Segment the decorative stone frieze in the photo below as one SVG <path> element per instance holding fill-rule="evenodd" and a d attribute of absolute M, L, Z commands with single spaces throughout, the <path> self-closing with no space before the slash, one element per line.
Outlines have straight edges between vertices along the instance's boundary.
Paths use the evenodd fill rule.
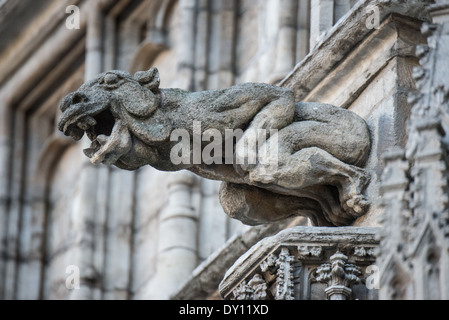
<path fill-rule="evenodd" d="M 297 226 L 283 231 L 274 236 L 262 240 L 255 245 L 230 268 L 221 283 L 219 289 L 223 298 L 233 300 L 294 300 L 325 299 L 336 300 L 359 299 L 377 299 L 377 290 L 373 288 L 369 289 L 366 285 L 367 278 L 371 276 L 379 276 L 367 272 L 367 267 L 374 264 L 375 258 L 374 253 L 378 245 L 377 235 L 378 228 L 359 228 L 353 227 L 331 228 L 301 227 Z"/>

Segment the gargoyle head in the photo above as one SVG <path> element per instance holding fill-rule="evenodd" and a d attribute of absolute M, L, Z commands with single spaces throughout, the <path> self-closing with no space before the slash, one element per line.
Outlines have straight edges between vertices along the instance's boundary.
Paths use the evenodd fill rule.
<path fill-rule="evenodd" d="M 142 131 L 135 127 L 147 119 L 151 119 L 158 106 L 158 99 L 156 95 L 159 90 L 159 74 L 157 68 L 152 68 L 147 71 L 140 71 L 133 75 L 123 71 L 109 71 L 98 75 L 96 79 L 86 82 L 76 91 L 67 95 L 62 101 L 60 106 L 62 113 L 58 125 L 59 130 L 76 140 L 80 140 L 85 132 L 92 143 L 90 147 L 83 152 L 90 158 L 93 163 L 115 164 L 117 160 L 129 151 L 132 146 L 132 138 L 131 134 L 136 135 L 136 131 Z M 151 138 L 155 140 L 164 138 L 156 134 Z"/>

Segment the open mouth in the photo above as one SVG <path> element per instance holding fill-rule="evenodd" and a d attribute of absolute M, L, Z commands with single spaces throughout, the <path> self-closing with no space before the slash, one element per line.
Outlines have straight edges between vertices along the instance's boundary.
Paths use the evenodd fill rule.
<path fill-rule="evenodd" d="M 88 118 L 77 125 L 86 132 L 86 134 L 92 142 L 90 147 L 84 150 L 84 152 L 89 158 L 93 157 L 95 153 L 99 151 L 102 145 L 106 143 L 107 139 L 111 136 L 116 121 L 109 109 L 107 109 L 94 116 L 86 117 Z"/>
<path fill-rule="evenodd" d="M 65 135 L 70 136 L 77 141 L 81 139 L 85 132 L 91 140 L 94 140 L 98 136 L 102 134 L 106 134 L 110 135 L 115 122 L 114 116 L 110 110 L 108 103 L 86 101 L 80 100 L 81 94 L 69 96 L 64 99 L 62 103 L 61 109 L 63 113 L 60 118 L 58 123 L 58 127 Z"/>
<path fill-rule="evenodd" d="M 78 127 L 81 127 L 86 133 L 88 137 L 92 142 L 89 148 L 83 150 L 86 156 L 90 158 L 92 163 L 97 164 L 103 163 L 109 165 L 114 164 L 121 156 L 129 151 L 131 147 L 131 137 L 125 124 L 119 119 L 115 119 L 109 108 L 95 115 L 87 116 L 87 119 L 77 123 Z"/>
<path fill-rule="evenodd" d="M 114 101 L 113 97 L 104 97 L 95 100 L 89 99 L 88 95 L 82 92 L 76 92 L 65 97 L 61 103 L 61 111 L 63 112 L 58 122 L 58 129 L 68 136 L 70 136 L 77 141 L 81 139 L 85 133 L 92 142 L 89 148 L 83 150 L 86 156 L 90 158 L 92 163 L 97 164 L 101 163 L 108 164 L 114 164 L 120 157 L 131 149 L 132 144 L 132 140 L 126 124 L 120 119 L 115 117 L 111 109 L 113 106 Z"/>

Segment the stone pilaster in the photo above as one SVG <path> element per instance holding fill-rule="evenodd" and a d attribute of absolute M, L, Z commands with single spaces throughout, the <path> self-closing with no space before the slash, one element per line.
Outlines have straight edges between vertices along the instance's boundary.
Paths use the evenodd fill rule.
<path fill-rule="evenodd" d="M 189 172 L 178 172 L 170 175 L 170 180 L 168 184 L 168 191 L 169 197 L 167 206 L 161 214 L 159 221 L 159 226 L 157 271 L 157 278 L 154 287 L 158 292 L 152 293 L 157 295 L 159 298 L 166 299 L 187 279 L 192 271 L 197 266 L 198 260 L 197 237 L 198 225 L 198 212 L 195 211 L 192 205 L 192 197 L 191 190 L 197 179 Z"/>
<path fill-rule="evenodd" d="M 381 290 L 381 297 L 385 299 L 447 299 L 449 295 L 448 287 L 449 273 L 447 267 L 449 259 L 448 250 L 449 240 L 449 207 L 448 203 L 449 185 L 449 172 L 446 133 L 449 127 L 447 121 L 449 106 L 449 84 L 446 73 L 447 59 L 449 52 L 449 25 L 444 23 L 440 25 L 425 23 L 421 30 L 428 38 L 428 45 L 417 46 L 416 55 L 419 59 L 421 66 L 414 69 L 413 76 L 417 84 L 418 90 L 415 94 L 409 96 L 409 102 L 413 104 L 408 129 L 409 134 L 404 155 L 399 161 L 391 158 L 384 172 L 384 181 L 390 181 L 394 175 L 401 174 L 402 187 L 396 189 L 396 197 L 387 200 L 391 205 L 386 207 L 382 240 L 380 253 L 378 259 L 382 265 Z M 442 19 L 447 5 L 440 2 L 430 6 L 431 15 Z M 401 205 L 403 210 L 398 210 L 394 203 Z M 391 190 L 386 192 L 386 196 L 395 194 Z"/>

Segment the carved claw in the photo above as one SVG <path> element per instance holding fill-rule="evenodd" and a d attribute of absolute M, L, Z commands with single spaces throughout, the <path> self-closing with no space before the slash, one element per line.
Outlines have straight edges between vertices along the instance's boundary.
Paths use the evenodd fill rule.
<path fill-rule="evenodd" d="M 353 196 L 344 202 L 343 206 L 346 212 L 350 211 L 349 212 L 353 211 L 355 216 L 357 217 L 362 215 L 366 213 L 368 210 L 370 206 L 370 202 L 367 200 L 365 196 L 361 195 L 357 195 Z"/>

